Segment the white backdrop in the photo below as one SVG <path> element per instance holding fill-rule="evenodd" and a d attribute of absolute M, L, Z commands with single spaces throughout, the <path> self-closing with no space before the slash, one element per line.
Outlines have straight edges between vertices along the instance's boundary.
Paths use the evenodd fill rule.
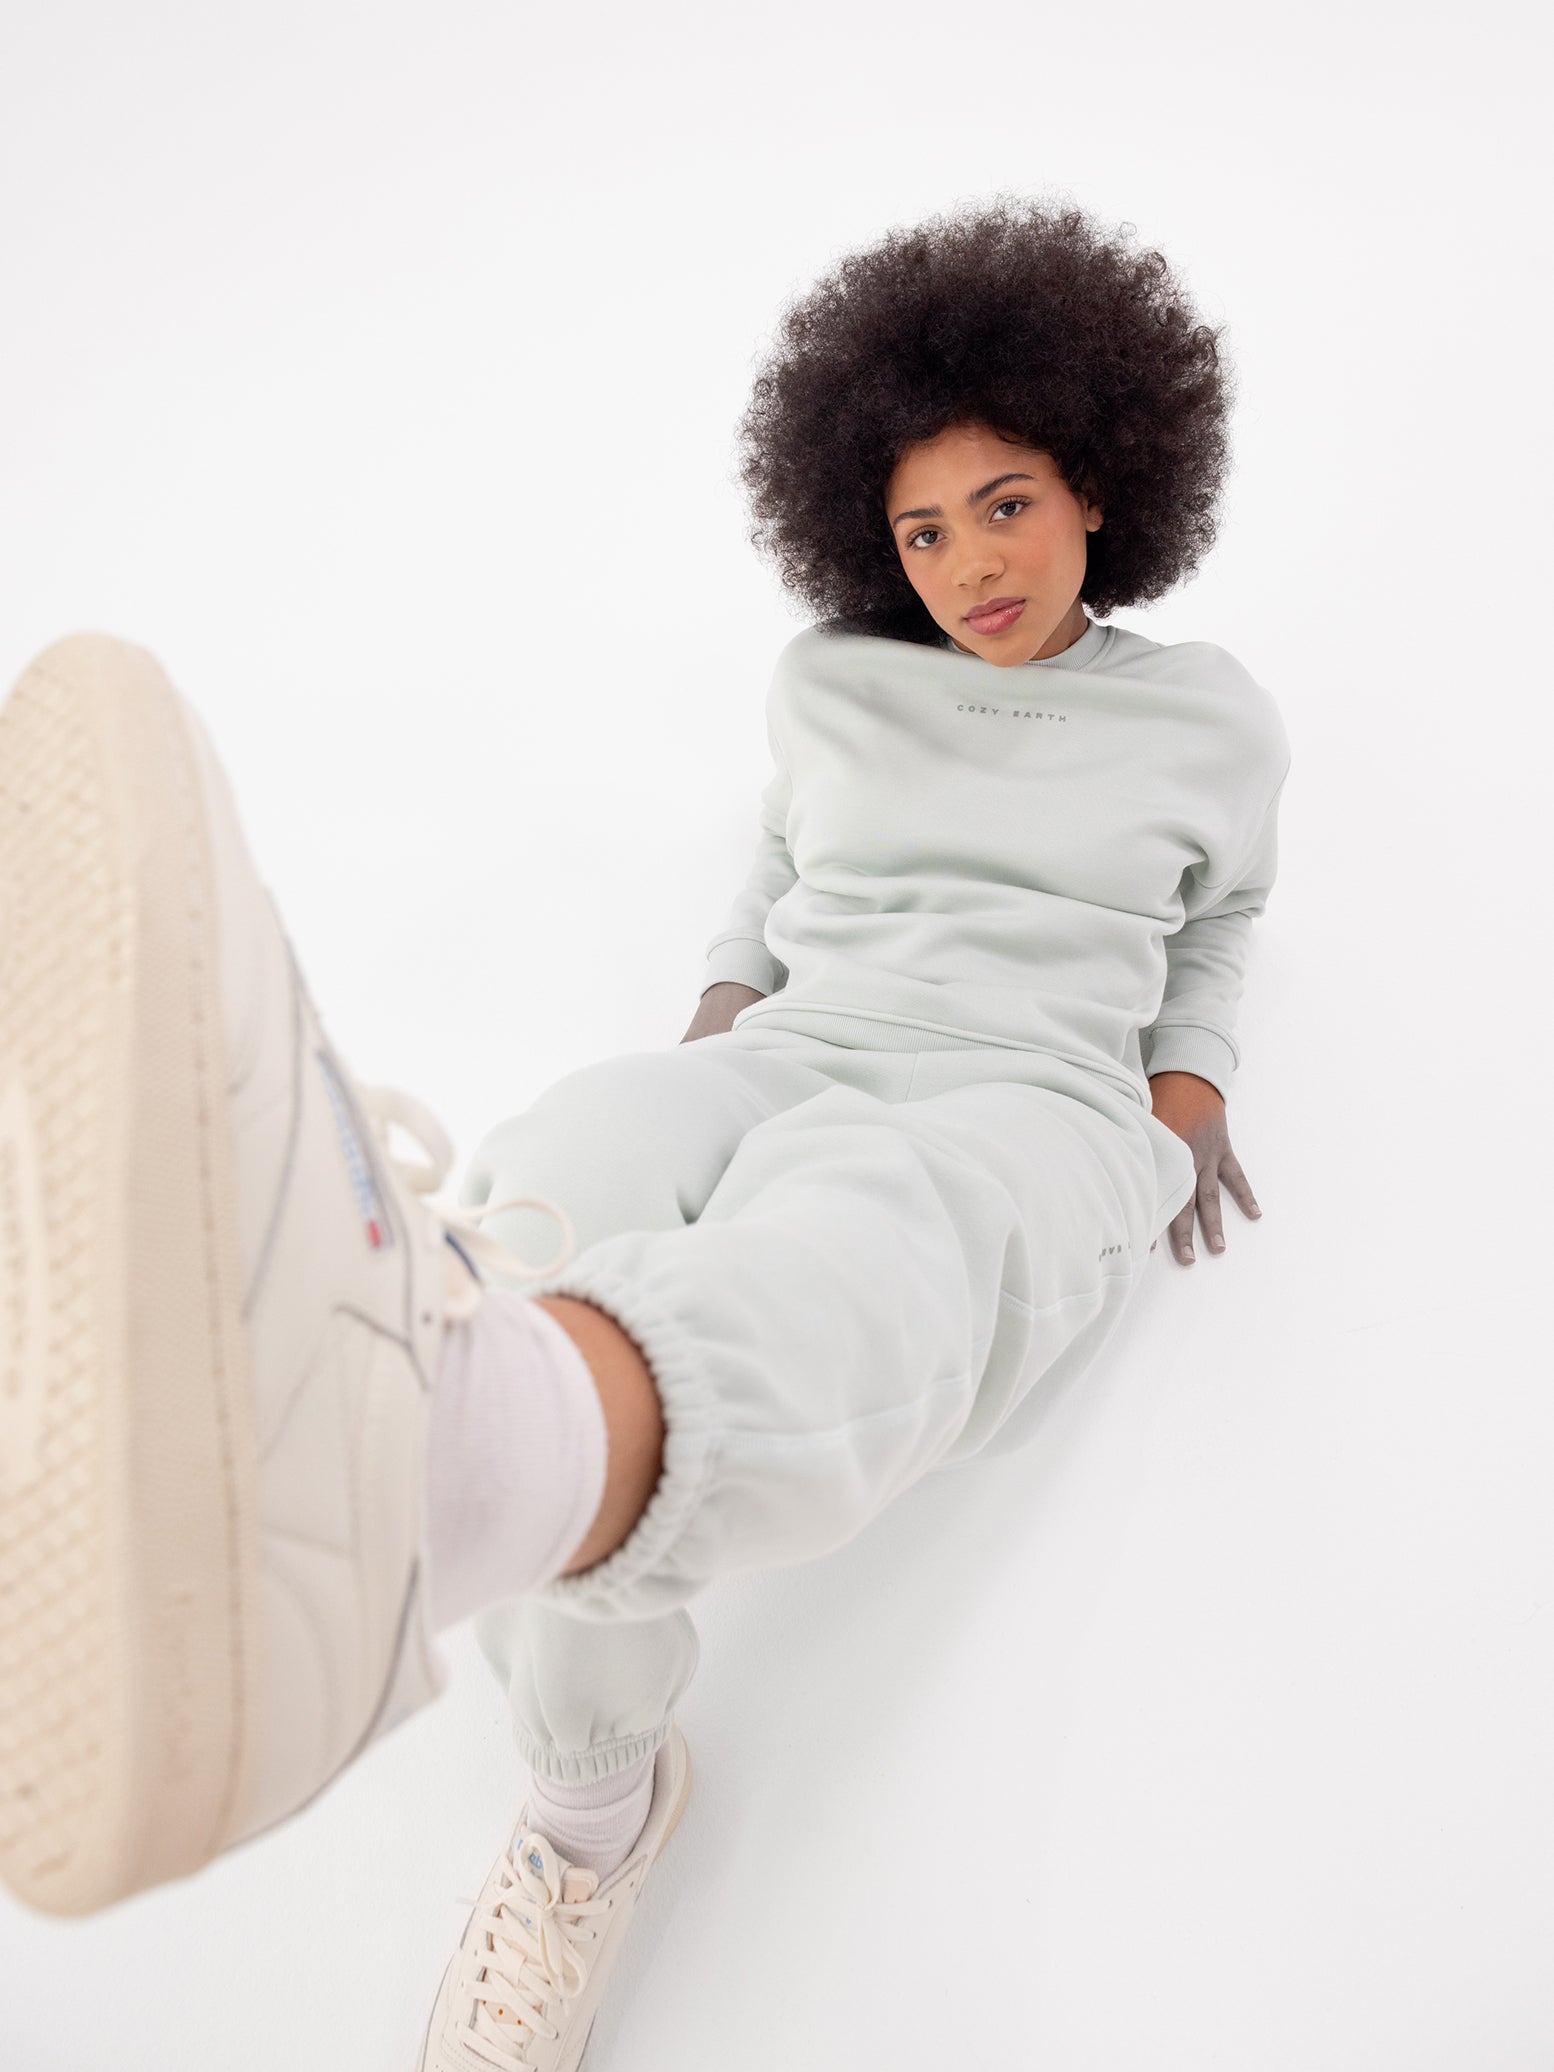
<path fill-rule="evenodd" d="M 1225 338 L 1242 386 L 1222 544 L 1183 592 L 1121 624 L 1226 645 L 1279 697 L 1293 741 L 1280 881 L 1255 940 L 1231 1133 L 1266 1214 L 1184 1270 L 1160 1248 L 1119 1337 L 1027 1453 L 924 1483 L 838 1556 L 729 1584 L 703 1606 L 704 1661 L 684 1707 L 698 1791 L 637 1921 L 594 2037 L 588 2072 L 901 2072 L 1034 2065 L 1055 2072 L 1547 2072 L 1554 2064 L 1554 1410 L 1549 1395 L 1548 652 L 1538 629 L 1550 543 L 1543 65 L 1520 6 L 1142 4 L 968 15 L 920 0 L 558 10 L 487 4 L 10 0 L 0 36 L 0 681 L 66 631 L 99 627 L 147 644 L 205 712 L 331 1030 L 359 1076 L 407 1085 L 441 1112 L 461 1145 L 590 1059 L 677 1042 L 694 1010 L 704 948 L 749 864 L 771 659 L 804 618 L 748 547 L 732 430 L 781 306 L 846 249 L 969 198 L 1060 193 L 1165 249 Z M 463 1632 L 455 1691 L 379 1746 L 301 1820 L 187 1881 L 78 1924 L 44 1920 L 0 1893 L 0 2059 L 27 2072 L 410 2071 L 436 1980 L 522 1790 L 503 1701 Z"/>

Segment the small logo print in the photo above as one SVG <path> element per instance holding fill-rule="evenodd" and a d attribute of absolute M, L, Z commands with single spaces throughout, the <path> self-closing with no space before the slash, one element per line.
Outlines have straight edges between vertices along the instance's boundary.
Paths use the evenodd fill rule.
<path fill-rule="evenodd" d="M 320 1050 L 315 1055 L 330 1102 L 348 1173 L 369 1247 L 374 1250 L 386 1249 L 393 1241 L 391 1228 L 369 1158 L 354 1122 L 346 1093 L 327 1054 Z"/>
<path fill-rule="evenodd" d="M 1043 711 L 1025 707 L 1010 708 L 1007 716 L 1018 719 L 1035 719 L 1066 723 L 1068 715 L 1064 712 Z M 956 707 L 956 711 L 998 717 L 1005 709 L 997 705 L 977 704 L 961 702 Z"/>
<path fill-rule="evenodd" d="M 0 1489 L 13 1496 L 36 1480 L 42 1468 L 41 1450 L 47 1379 L 47 1291 L 43 1217 L 36 1144 L 30 1111 L 19 1080 L 11 1081 L 0 1100 Z"/>

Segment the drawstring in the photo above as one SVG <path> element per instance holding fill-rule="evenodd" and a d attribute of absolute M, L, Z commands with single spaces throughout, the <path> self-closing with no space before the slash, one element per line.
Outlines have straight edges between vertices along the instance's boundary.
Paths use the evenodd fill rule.
<path fill-rule="evenodd" d="M 541 1278 L 563 1269 L 577 1253 L 575 1229 L 562 1207 L 541 1197 L 521 1195 L 471 1208 L 458 1208 L 428 1200 L 426 1204 L 450 1236 L 453 1247 L 472 1271 L 472 1283 L 466 1300 L 450 1297 L 447 1313 L 451 1318 L 471 1316 L 480 1299 L 478 1280 L 473 1275 L 476 1260 L 497 1275 Z M 430 1197 L 445 1182 L 454 1162 L 454 1144 L 431 1110 L 406 1092 L 394 1087 L 354 1084 L 363 1109 L 372 1123 L 383 1153 L 408 1189 L 419 1197 Z M 555 1217 L 563 1229 L 563 1248 L 555 1259 L 538 1267 L 527 1265 L 491 1234 L 476 1227 L 485 1217 L 519 1206 L 536 1208 Z M 424 1161 L 401 1158 L 388 1147 L 388 1124 L 399 1123 L 429 1156 Z"/>

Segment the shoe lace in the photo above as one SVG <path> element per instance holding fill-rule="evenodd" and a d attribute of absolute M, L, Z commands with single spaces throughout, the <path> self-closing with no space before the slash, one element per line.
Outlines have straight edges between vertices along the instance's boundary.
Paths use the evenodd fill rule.
<path fill-rule="evenodd" d="M 575 2000 L 586 1987 L 590 1966 L 578 1946 L 597 1940 L 598 1929 L 585 1925 L 590 1918 L 608 1914 L 613 1900 L 596 1898 L 597 1874 L 568 1864 L 541 1833 L 524 1830 L 497 1864 L 469 1939 L 472 1962 L 463 1987 L 472 2016 L 460 2039 L 493 2066 L 520 2067 L 531 2063 L 530 2046 L 540 2038 L 555 2040 L 561 2032 L 546 2014 L 547 2007 Z"/>
<path fill-rule="evenodd" d="M 402 1088 L 357 1083 L 355 1089 L 385 1157 L 407 1188 L 421 1198 L 443 1228 L 456 1234 L 457 1248 L 498 1275 L 540 1278 L 561 1270 L 577 1253 L 577 1238 L 570 1219 L 558 1204 L 537 1196 L 518 1195 L 472 1207 L 458 1207 L 431 1199 L 446 1180 L 456 1157 L 451 1139 L 432 1111 Z M 538 1267 L 528 1265 L 492 1235 L 476 1227 L 483 1218 L 517 1206 L 537 1208 L 556 1217 L 563 1229 L 563 1247 L 558 1257 Z M 472 1315 L 480 1300 L 480 1288 L 471 1275 L 469 1288 L 448 1297 L 446 1314 L 456 1319 Z M 391 1148 L 387 1130 L 396 1123 L 428 1154 L 426 1160 L 404 1159 Z"/>

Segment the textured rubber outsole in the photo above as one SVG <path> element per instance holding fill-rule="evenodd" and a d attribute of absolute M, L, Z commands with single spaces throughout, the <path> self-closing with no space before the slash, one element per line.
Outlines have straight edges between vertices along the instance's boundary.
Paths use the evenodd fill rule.
<path fill-rule="evenodd" d="M 148 651 L 101 633 L 62 639 L 31 662 L 0 709 L 0 1875 L 23 1901 L 48 1913 L 81 1915 L 198 1868 L 220 1849 L 247 1785 L 262 1670 L 256 1465 L 246 1355 L 209 838 L 182 703 Z"/>

